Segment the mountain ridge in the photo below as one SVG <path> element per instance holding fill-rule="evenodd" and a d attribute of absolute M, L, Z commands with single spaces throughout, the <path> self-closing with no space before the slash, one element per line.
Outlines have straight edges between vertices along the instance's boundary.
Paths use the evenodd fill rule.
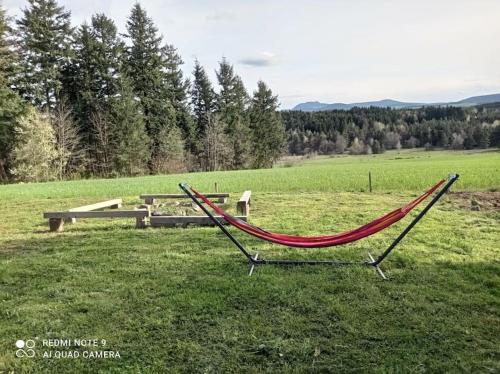
<path fill-rule="evenodd" d="M 290 110 L 305 111 L 305 112 L 312 111 L 347 110 L 357 107 L 363 108 L 372 107 L 401 109 L 408 108 L 415 108 L 427 106 L 452 106 L 463 107 L 500 102 L 500 93 L 495 94 L 472 96 L 458 101 L 450 102 L 422 103 L 406 102 L 390 99 L 384 99 L 376 101 L 371 101 L 352 103 L 323 103 L 316 101 L 311 101 L 298 104 Z"/>

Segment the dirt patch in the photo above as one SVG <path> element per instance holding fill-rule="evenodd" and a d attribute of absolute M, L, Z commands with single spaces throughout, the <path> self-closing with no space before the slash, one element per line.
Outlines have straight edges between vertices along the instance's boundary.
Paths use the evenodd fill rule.
<path fill-rule="evenodd" d="M 491 211 L 500 211 L 500 192 L 453 192 L 448 195 L 450 200 L 461 208 L 476 211 L 484 211 L 482 210 Z"/>

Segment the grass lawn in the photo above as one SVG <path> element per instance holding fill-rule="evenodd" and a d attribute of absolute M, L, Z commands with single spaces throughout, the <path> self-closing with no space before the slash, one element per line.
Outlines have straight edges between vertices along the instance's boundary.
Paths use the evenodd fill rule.
<path fill-rule="evenodd" d="M 500 211 L 498 205 L 500 185 L 500 151 L 480 152 L 394 152 L 373 156 L 348 156 L 308 160 L 276 169 L 0 186 L 0 372 L 217 372 L 425 372 L 499 372 L 500 368 Z M 127 208 L 140 204 L 139 193 L 178 192 L 177 183 L 185 179 L 200 190 L 211 191 L 216 181 L 222 190 L 231 192 L 230 205 L 245 188 L 253 190 L 250 222 L 277 231 L 310 235 L 336 232 L 361 225 L 415 197 L 451 171 L 462 174 L 452 193 L 442 199 L 381 266 L 390 280 L 385 282 L 370 268 L 299 267 L 295 268 L 261 267 L 250 278 L 244 259 L 216 228 L 135 229 L 133 220 L 79 220 L 76 225 L 66 225 L 64 233 L 49 233 L 41 212 L 67 208 L 121 196 Z M 380 253 L 409 221 L 410 217 L 377 235 L 346 246 L 326 249 L 288 249 L 236 234 L 249 248 L 265 257 L 365 260 L 368 252 Z M 83 352 L 89 348 L 42 348 L 43 339 L 99 339 L 100 349 L 118 351 L 121 358 L 43 358 L 43 351 L 55 350 Z M 35 358 L 15 357 L 17 339 L 32 339 L 37 343 Z M 374 193 L 367 192 L 367 171 L 373 173 Z M 480 211 L 471 210 L 471 199 L 480 203 Z"/>

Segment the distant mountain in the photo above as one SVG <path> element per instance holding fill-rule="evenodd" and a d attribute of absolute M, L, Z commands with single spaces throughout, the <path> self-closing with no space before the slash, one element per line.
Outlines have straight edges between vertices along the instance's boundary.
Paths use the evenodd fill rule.
<path fill-rule="evenodd" d="M 386 107 L 398 109 L 407 108 L 416 108 L 426 106 L 457 106 L 462 107 L 478 105 L 491 103 L 500 102 L 500 94 L 489 94 L 491 95 L 486 95 L 470 97 L 456 102 L 432 103 L 417 103 L 403 102 L 390 99 L 386 99 L 377 101 L 373 101 L 345 104 L 347 103 L 334 103 L 330 104 L 326 103 L 321 103 L 317 101 L 311 102 L 307 102 L 296 105 L 292 110 L 305 111 L 317 111 L 340 110 L 348 110 L 356 107 L 360 107 L 364 108 L 369 107 L 373 107 L 386 108 Z"/>
<path fill-rule="evenodd" d="M 467 106 L 478 105 L 500 102 L 500 94 L 489 94 L 491 95 L 486 95 L 470 97 L 454 103 L 451 103 L 458 106 L 461 105 Z"/>

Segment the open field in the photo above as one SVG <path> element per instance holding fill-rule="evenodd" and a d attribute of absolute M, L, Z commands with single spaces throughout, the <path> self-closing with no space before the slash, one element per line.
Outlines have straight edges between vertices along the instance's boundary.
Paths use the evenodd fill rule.
<path fill-rule="evenodd" d="M 447 372 L 499 372 L 500 366 L 500 208 L 497 204 L 500 188 L 500 151 L 480 152 L 394 152 L 373 156 L 348 156 L 301 161 L 295 166 L 261 170 L 0 186 L 0 372 L 189 372 L 301 372 L 310 371 Z M 390 280 L 382 281 L 372 269 L 362 267 L 340 268 L 323 267 L 259 268 L 251 278 L 244 259 L 215 228 L 135 229 L 133 220 L 82 220 L 58 234 L 49 233 L 41 212 L 86 204 L 109 198 L 123 197 L 125 209 L 141 203 L 139 193 L 178 192 L 177 183 L 184 179 L 203 191 L 212 191 L 216 181 L 222 191 L 231 192 L 231 206 L 242 190 L 252 189 L 251 223 L 278 231 L 310 235 L 340 231 L 360 225 L 410 200 L 449 172 L 461 173 L 454 192 L 438 203 L 382 266 Z M 368 251 L 379 254 L 410 220 L 406 219 L 386 231 L 347 246 L 324 249 L 285 249 L 237 234 L 250 249 L 268 257 L 364 260 Z M 107 340 L 106 348 L 120 352 L 120 359 L 45 359 L 39 356 L 45 348 L 39 347 L 36 358 L 15 358 L 15 340 L 32 338 L 36 340 L 94 338 Z M 374 193 L 367 193 L 367 171 L 374 173 Z M 482 205 L 479 211 L 471 210 L 471 199 Z"/>

